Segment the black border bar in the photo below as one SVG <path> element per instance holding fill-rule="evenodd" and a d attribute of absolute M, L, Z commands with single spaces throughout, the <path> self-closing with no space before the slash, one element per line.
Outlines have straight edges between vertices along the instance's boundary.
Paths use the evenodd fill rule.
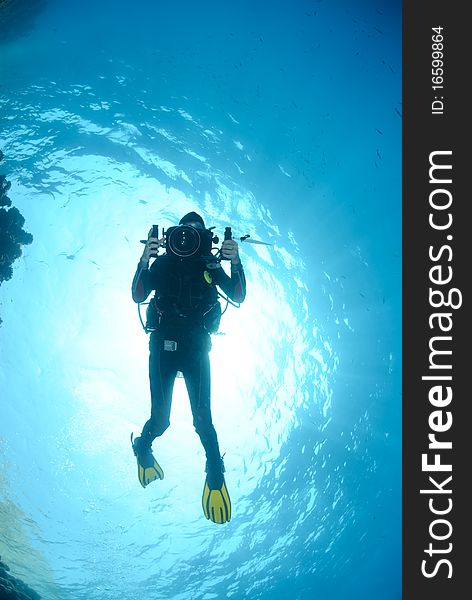
<path fill-rule="evenodd" d="M 469 263 L 472 256 L 468 242 L 472 237 L 472 228 L 468 219 L 472 202 L 472 153 L 466 144 L 467 132 L 472 132 L 471 105 L 469 99 L 472 26 L 466 15 L 467 2 L 433 0 L 426 2 L 411 1 L 403 3 L 403 599 L 408 600 L 454 600 L 469 597 L 468 581 L 472 576 L 472 568 L 469 564 L 470 546 L 469 496 L 468 473 L 472 473 L 469 463 L 472 459 L 472 418 L 468 416 L 472 402 L 467 374 L 472 381 L 472 361 L 469 367 L 472 336 L 469 315 L 468 277 L 472 272 Z"/>

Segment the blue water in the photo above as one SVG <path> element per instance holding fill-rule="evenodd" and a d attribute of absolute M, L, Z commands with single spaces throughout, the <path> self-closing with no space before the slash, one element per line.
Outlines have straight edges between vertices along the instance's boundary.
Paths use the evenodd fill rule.
<path fill-rule="evenodd" d="M 13 278 L 0 287 L 0 422 L 0 554 L 11 570 L 49 600 L 169 600 L 252 599 L 389 600 L 401 597 L 401 5 L 391 1 L 163 2 L 63 2 L 52 0 L 22 9 L 22 24 L 12 21 L 0 47 L 1 172 L 13 183 L 9 195 L 35 240 L 15 263 Z M 130 296 L 131 281 L 150 225 L 171 226 L 188 210 L 198 210 L 221 237 L 225 227 L 273 246 L 239 244 L 248 282 L 247 299 L 239 309 L 228 307 L 211 353 L 213 418 L 225 458 L 227 483 L 234 507 L 231 523 L 220 527 L 204 519 L 200 501 L 204 478 L 204 453 L 194 430 L 183 380 L 176 381 L 170 429 L 153 446 L 166 478 L 141 489 L 129 443 L 130 431 L 138 433 L 149 414 L 147 339 Z"/>

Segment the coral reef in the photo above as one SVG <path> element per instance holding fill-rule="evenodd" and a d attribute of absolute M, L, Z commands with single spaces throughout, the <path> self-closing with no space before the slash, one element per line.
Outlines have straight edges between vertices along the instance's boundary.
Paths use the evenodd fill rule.
<path fill-rule="evenodd" d="M 5 175 L 0 175 L 0 284 L 10 279 L 13 273 L 11 266 L 16 259 L 20 257 L 22 253 L 21 246 L 27 244 L 31 244 L 33 240 L 33 236 L 22 229 L 25 222 L 24 218 L 16 207 L 11 207 L 11 200 L 6 194 L 11 185 L 7 180 Z M 0 150 L 0 162 L 3 158 L 3 154 Z"/>
<path fill-rule="evenodd" d="M 0 285 L 11 278 L 13 274 L 12 265 L 15 260 L 20 257 L 22 253 L 21 246 L 27 244 L 32 244 L 33 238 L 31 234 L 23 230 L 25 219 L 17 208 L 11 206 L 11 199 L 6 195 L 11 185 L 4 175 L 0 174 Z M 4 156 L 0 150 L 0 162 Z"/>

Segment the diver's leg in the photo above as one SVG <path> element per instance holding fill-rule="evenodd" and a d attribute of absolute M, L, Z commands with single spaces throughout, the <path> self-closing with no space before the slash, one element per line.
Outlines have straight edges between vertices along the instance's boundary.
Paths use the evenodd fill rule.
<path fill-rule="evenodd" d="M 140 436 L 133 440 L 133 435 L 131 438 L 133 450 L 137 460 L 139 481 L 144 488 L 155 479 L 164 479 L 164 472 L 152 453 L 151 448 L 152 441 L 166 430 L 169 425 L 169 421 L 173 387 L 176 371 L 176 361 L 174 357 L 169 355 L 174 354 L 163 350 L 162 343 L 155 336 L 151 335 L 150 344 L 149 371 L 151 394 L 151 417 L 146 423 Z"/>
<path fill-rule="evenodd" d="M 216 432 L 212 423 L 210 404 L 210 366 L 209 357 L 207 351 L 186 356 L 182 366 L 191 404 L 195 428 L 202 442 L 207 456 L 206 475 L 202 498 L 202 507 L 206 518 L 216 523 L 221 524 L 231 521 L 231 502 L 224 476 L 224 467 L 219 448 Z"/>
<path fill-rule="evenodd" d="M 208 470 L 212 472 L 221 472 L 221 459 L 217 436 L 212 420 L 210 404 L 210 364 L 208 352 L 199 352 L 197 353 L 187 354 L 182 362 L 182 370 L 189 396 L 193 417 L 193 423 L 196 431 L 200 438 L 206 453 L 207 463 Z"/>
<path fill-rule="evenodd" d="M 151 397 L 151 416 L 144 426 L 141 435 L 141 442 L 144 447 L 150 447 L 153 441 L 156 437 L 161 436 L 168 427 L 170 423 L 170 415 L 174 383 L 177 372 L 176 352 L 164 351 L 162 345 L 162 341 L 151 335 L 150 344 L 149 367 L 149 373 Z"/>

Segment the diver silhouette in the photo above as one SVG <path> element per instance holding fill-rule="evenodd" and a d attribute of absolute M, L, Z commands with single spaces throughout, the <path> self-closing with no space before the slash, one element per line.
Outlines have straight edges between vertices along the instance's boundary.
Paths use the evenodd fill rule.
<path fill-rule="evenodd" d="M 202 502 L 205 517 L 216 523 L 228 522 L 231 517 L 231 504 L 224 477 L 224 464 L 221 456 L 216 432 L 212 422 L 210 399 L 210 364 L 211 334 L 218 330 L 221 314 L 217 286 L 234 302 L 243 303 L 246 293 L 246 281 L 238 250 L 238 243 L 231 238 L 230 228 L 226 228 L 225 238 L 217 255 L 211 253 L 214 238 L 211 229 L 206 229 L 202 217 L 193 211 L 181 218 L 178 226 L 170 227 L 160 239 L 157 226 L 151 228 L 140 260 L 132 284 L 132 297 L 135 303 L 143 303 L 154 289 L 155 293 L 148 306 L 146 330 L 151 331 L 149 343 L 149 372 L 151 399 L 151 416 L 144 426 L 140 437 L 131 440 L 138 465 L 138 477 L 142 486 L 146 487 L 150 482 L 164 477 L 163 471 L 152 454 L 151 446 L 154 439 L 162 435 L 169 426 L 174 382 L 178 372 L 182 373 L 189 396 L 194 426 L 206 453 L 206 474 Z M 221 259 L 231 261 L 231 277 L 221 266 Z M 165 254 L 158 254 L 158 248 L 165 246 Z M 151 257 L 155 259 L 149 267 Z"/>

